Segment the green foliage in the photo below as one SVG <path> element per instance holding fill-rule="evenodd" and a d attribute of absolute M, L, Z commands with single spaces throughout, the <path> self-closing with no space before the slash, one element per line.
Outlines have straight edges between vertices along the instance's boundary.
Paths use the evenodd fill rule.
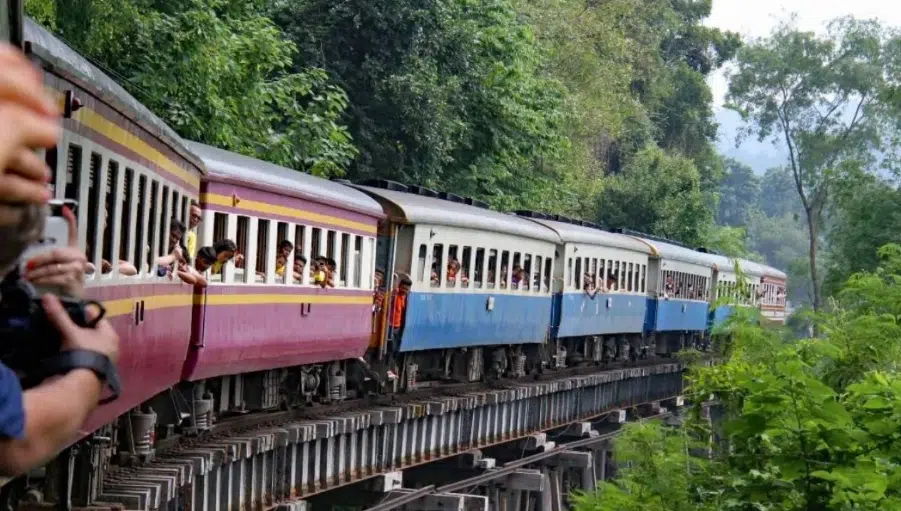
<path fill-rule="evenodd" d="M 880 101 L 899 77 L 893 71 L 899 48 L 895 35 L 876 22 L 843 18 L 831 22 L 824 37 L 798 30 L 791 22 L 779 25 L 769 37 L 743 47 L 738 55 L 738 71 L 731 79 L 727 99 L 733 109 L 740 113 L 747 123 L 745 134 L 777 141 L 784 146 L 789 156 L 789 168 L 805 214 L 810 238 L 809 261 L 814 310 L 820 306 L 819 277 L 817 271 L 817 250 L 824 214 L 834 195 L 836 182 L 843 174 L 872 168 L 880 163 L 876 156 L 896 139 L 890 134 L 894 124 L 884 115 L 887 109 Z"/>
<path fill-rule="evenodd" d="M 110 69 L 122 85 L 185 137 L 324 176 L 341 175 L 355 154 L 347 129 L 338 122 L 348 102 L 345 93 L 330 83 L 326 74 L 318 69 L 289 70 L 297 49 L 261 11 L 259 3 L 234 0 L 197 0 L 148 2 L 139 0 L 56 0 L 53 11 L 43 8 L 48 2 L 33 0 L 28 5 L 34 15 L 48 23 L 49 11 L 56 14 L 51 23 L 70 44 Z"/>
<path fill-rule="evenodd" d="M 707 438 L 712 432 L 718 437 L 712 458 L 687 456 L 684 442 L 651 440 L 678 436 L 659 425 L 634 426 L 615 446 L 617 454 L 633 465 L 595 494 L 578 497 L 576 510 L 639 509 L 794 510 L 901 510 L 901 342 L 901 245 L 887 245 L 881 249 L 875 271 L 855 274 L 845 282 L 828 309 L 814 316 L 821 328 L 821 336 L 814 340 L 794 340 L 786 330 L 758 327 L 753 310 L 738 311 L 728 322 L 729 348 L 725 362 L 713 367 L 696 366 L 689 375 L 691 395 L 716 397 L 723 420 L 702 421 L 699 407 L 686 419 L 690 438 Z M 662 508 L 654 498 L 657 494 L 670 496 Z M 652 444 L 654 448 L 640 449 L 644 444 Z"/>
<path fill-rule="evenodd" d="M 321 0 L 307 0 L 298 2 L 278 2 L 273 9 L 276 21 L 301 49 L 297 67 L 314 66 L 326 68 L 348 92 L 352 102 L 348 123 L 361 154 L 349 174 L 355 178 L 380 176 L 487 199 L 500 208 L 535 206 L 561 199 L 556 193 L 560 180 L 551 162 L 558 159 L 568 144 L 562 134 L 564 93 L 557 81 L 539 75 L 540 56 L 530 27 L 518 20 L 513 4 L 505 0 L 474 1 L 396 0 L 377 2 L 358 0 L 338 4 Z"/>
<path fill-rule="evenodd" d="M 672 156 L 655 146 L 650 146 L 636 153 L 621 174 L 612 177 L 601 195 L 602 211 L 601 220 L 607 225 L 642 230 L 698 246 L 703 242 L 704 228 L 712 222 L 712 213 L 702 194 L 700 173 L 691 160 L 681 156 Z"/>
<path fill-rule="evenodd" d="M 719 207 L 717 217 L 719 223 L 730 226 L 747 226 L 750 221 L 751 214 L 756 206 L 760 196 L 760 182 L 758 178 L 750 167 L 737 161 L 730 159 L 725 162 L 726 174 L 720 183 L 719 194 Z"/>

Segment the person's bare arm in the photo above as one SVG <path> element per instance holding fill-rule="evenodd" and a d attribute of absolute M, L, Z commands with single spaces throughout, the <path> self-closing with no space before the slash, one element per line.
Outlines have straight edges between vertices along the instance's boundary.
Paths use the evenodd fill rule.
<path fill-rule="evenodd" d="M 70 441 L 74 440 L 79 426 L 85 421 L 90 411 L 94 409 L 100 397 L 102 386 L 97 376 L 87 369 L 77 369 L 51 382 L 24 392 L 23 399 L 26 421 L 23 439 L 0 439 L 0 474 L 7 476 L 18 475 L 49 460 Z"/>

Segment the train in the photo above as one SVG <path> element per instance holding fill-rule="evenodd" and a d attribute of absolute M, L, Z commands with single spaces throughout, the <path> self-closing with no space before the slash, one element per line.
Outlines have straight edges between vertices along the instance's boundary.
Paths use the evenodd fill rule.
<path fill-rule="evenodd" d="M 121 396 L 93 412 L 72 442 L 82 447 L 53 463 L 72 462 L 96 479 L 109 465 L 141 463 L 153 457 L 157 444 L 177 435 L 202 434 L 225 416 L 358 398 L 372 392 L 403 392 L 449 381 L 466 382 L 519 377 L 579 365 L 625 363 L 669 355 L 688 346 L 703 346 L 711 331 L 739 307 L 757 307 L 768 321 L 784 322 L 786 274 L 767 265 L 738 260 L 627 230 L 606 230 L 589 222 L 531 211 L 499 212 L 478 200 L 414 185 L 375 179 L 359 183 L 323 179 L 229 151 L 186 140 L 87 59 L 33 21 L 25 19 L 23 46 L 64 111 L 63 134 L 57 146 L 46 151 L 55 198 L 77 200 L 79 244 L 97 271 L 86 276 L 86 297 L 103 303 L 121 341 Z M 171 219 L 189 224 L 193 202 L 201 209 L 196 246 L 206 247 L 226 238 L 234 242 L 244 264 L 226 263 L 203 288 L 159 275 L 153 261 L 167 253 Z M 334 265 L 334 287 L 319 285 L 308 270 L 292 276 L 294 258 L 324 255 Z M 88 505 L 100 484 L 83 484 L 71 499 Z M 282 264 L 290 270 L 280 276 L 275 257 L 284 239 L 294 245 Z M 409 287 L 399 326 L 395 314 L 399 284 Z"/>

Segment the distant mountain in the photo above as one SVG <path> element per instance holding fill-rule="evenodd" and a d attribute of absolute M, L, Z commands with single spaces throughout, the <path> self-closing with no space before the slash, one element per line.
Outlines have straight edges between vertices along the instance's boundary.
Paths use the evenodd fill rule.
<path fill-rule="evenodd" d="M 719 125 L 719 139 L 716 146 L 722 154 L 744 163 L 751 167 L 758 174 L 762 174 L 769 168 L 786 164 L 787 153 L 780 147 L 774 146 L 771 141 L 758 142 L 756 138 L 751 137 L 745 138 L 740 146 L 736 148 L 736 136 L 743 123 L 739 115 L 733 111 L 720 108 L 715 111 L 715 118 Z"/>

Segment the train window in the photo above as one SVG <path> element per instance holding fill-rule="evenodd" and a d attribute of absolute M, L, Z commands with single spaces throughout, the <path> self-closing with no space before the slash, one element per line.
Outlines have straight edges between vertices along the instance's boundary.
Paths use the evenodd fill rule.
<path fill-rule="evenodd" d="M 336 253 L 336 232 L 332 230 L 328 230 L 326 236 L 326 257 L 330 259 L 335 259 Z"/>
<path fill-rule="evenodd" d="M 485 278 L 485 271 L 484 267 L 485 263 L 485 248 L 476 248 L 475 261 L 473 270 L 474 288 L 482 288 L 483 279 Z"/>
<path fill-rule="evenodd" d="M 212 243 L 227 238 L 227 214 L 218 212 L 214 214 L 213 237 Z"/>
<path fill-rule="evenodd" d="M 167 223 L 171 217 L 166 213 L 169 213 L 169 209 L 170 195 L 168 186 L 163 186 L 162 189 L 161 203 L 159 223 L 159 239 L 158 254 L 163 255 L 168 254 L 168 228 Z"/>
<path fill-rule="evenodd" d="M 542 277 L 541 272 L 543 267 L 542 263 L 543 261 L 543 257 L 537 254 L 535 258 L 534 273 L 530 277 L 532 283 L 533 289 L 535 293 L 539 293 L 541 291 L 541 287 Z"/>
<path fill-rule="evenodd" d="M 640 291 L 640 265 L 636 263 L 634 264 L 633 281 L 633 290 L 637 292 Z M 630 267 L 632 266 L 630 263 Z"/>
<path fill-rule="evenodd" d="M 520 282 L 521 278 L 520 277 L 522 268 L 521 263 L 521 256 L 519 252 L 513 252 L 513 262 L 511 276 L 511 289 L 519 289 L 521 283 Z"/>
<path fill-rule="evenodd" d="M 575 276 L 574 283 L 576 289 L 582 289 L 582 284 L 584 279 L 582 269 L 582 258 L 576 258 L 574 273 Z"/>
<path fill-rule="evenodd" d="M 509 251 L 501 251 L 500 268 L 500 276 L 499 284 L 502 289 L 506 289 L 509 288 L 511 279 L 510 278 L 510 255 Z"/>
<path fill-rule="evenodd" d="M 351 283 L 348 280 L 348 269 L 351 262 L 351 235 L 342 232 L 341 237 L 341 250 L 340 248 L 341 257 L 339 263 L 340 264 L 339 269 L 340 286 L 347 286 Z"/>
<path fill-rule="evenodd" d="M 300 256 L 306 256 L 310 248 L 305 246 L 305 240 L 309 239 L 306 233 L 306 226 L 300 225 L 295 225 L 294 242 L 295 251 L 294 262 L 295 260 L 294 266 L 296 267 L 296 262 Z M 309 266 L 309 259 L 307 256 L 307 260 L 303 267 L 303 271 L 301 271 L 299 275 L 295 276 L 293 271 L 287 273 L 291 276 L 291 283 L 303 284 L 304 276 L 310 273 L 306 270 Z"/>
<path fill-rule="evenodd" d="M 78 192 L 80 184 L 81 167 L 82 159 L 82 148 L 71 143 L 68 147 L 66 170 L 66 181 L 64 195 L 65 199 L 78 200 Z"/>
<path fill-rule="evenodd" d="M 189 216 L 189 209 L 188 196 L 184 195 L 181 199 L 180 212 L 179 217 L 182 222 L 186 227 L 190 225 Z"/>
<path fill-rule="evenodd" d="M 573 259 L 568 257 L 567 266 L 567 270 L 565 280 L 565 284 L 567 288 L 573 287 L 572 277 L 573 269 Z"/>
<path fill-rule="evenodd" d="M 175 189 L 173 189 L 172 194 L 172 198 L 170 218 L 178 220 L 184 224 L 179 206 L 180 206 L 180 193 Z"/>
<path fill-rule="evenodd" d="M 648 266 L 643 264 L 642 266 L 641 264 L 641 287 L 640 291 L 643 293 L 647 293 L 646 287 L 647 267 Z"/>
<path fill-rule="evenodd" d="M 270 258 L 270 247 L 268 241 L 268 236 L 270 225 L 270 220 L 259 219 L 258 223 L 256 245 L 257 252 L 255 265 L 253 267 L 256 272 L 254 282 L 264 282 L 266 277 L 268 262 Z M 250 271 L 251 266 L 248 264 L 248 271 Z"/>
<path fill-rule="evenodd" d="M 545 261 L 544 276 L 544 291 L 549 293 L 550 289 L 550 284 L 552 276 L 552 261 L 551 257 L 547 257 Z"/>
<path fill-rule="evenodd" d="M 55 146 L 45 151 L 45 162 L 51 172 L 51 177 L 49 183 L 52 196 L 56 196 L 57 163 L 58 161 L 58 151 L 56 146 Z"/>
<path fill-rule="evenodd" d="M 102 158 L 100 154 L 92 152 L 90 156 L 90 163 L 88 175 L 88 191 L 86 199 L 82 198 L 81 208 L 83 213 L 87 215 L 86 234 L 86 242 L 85 247 L 87 260 L 93 263 L 96 259 L 96 251 L 99 249 L 97 240 L 98 228 L 97 230 L 100 185 L 99 181 L 102 162 Z"/>
<path fill-rule="evenodd" d="M 312 228 L 311 244 L 312 242 L 310 256 L 313 258 L 321 257 L 322 253 L 321 247 L 322 243 L 322 230 L 319 228 Z"/>
<path fill-rule="evenodd" d="M 248 243 L 250 219 L 248 216 L 242 216 L 238 215 L 236 223 L 236 238 L 235 240 L 237 249 L 236 253 L 241 255 L 240 259 L 236 254 L 235 261 L 235 275 L 234 280 L 237 282 L 253 282 L 253 279 L 248 279 L 248 275 L 246 271 L 246 255 L 249 247 Z"/>
<path fill-rule="evenodd" d="M 114 249 L 113 244 L 113 234 L 116 230 L 115 206 L 122 200 L 118 196 L 120 191 L 117 185 L 119 171 L 119 167 L 117 162 L 110 160 L 108 166 L 105 200 L 102 219 L 103 223 L 103 231 L 101 257 L 105 260 L 116 266 L 117 260 L 113 253 Z M 118 229 L 121 232 L 123 228 L 120 225 Z"/>
<path fill-rule="evenodd" d="M 119 228 L 120 230 L 119 259 L 127 261 L 131 259 L 129 252 L 129 248 L 131 244 L 133 228 L 132 223 L 132 210 L 133 196 L 134 190 L 132 190 L 134 178 L 134 170 L 126 167 L 124 178 L 124 184 L 121 196 L 119 200 L 121 204 L 121 212 Z"/>
<path fill-rule="evenodd" d="M 427 247 L 425 244 L 421 244 L 419 249 L 418 260 L 419 268 L 418 281 L 423 282 L 424 280 L 426 268 L 428 266 L 427 259 Z"/>
<path fill-rule="evenodd" d="M 158 254 L 154 253 L 157 241 L 157 219 L 159 208 L 158 204 L 159 188 L 159 184 L 156 180 L 151 180 L 149 209 L 148 240 L 147 246 L 145 250 L 148 252 L 148 262 L 151 266 Z"/>
<path fill-rule="evenodd" d="M 133 246 L 133 261 L 140 274 L 145 270 L 147 261 L 145 259 L 146 219 L 147 221 L 147 199 L 146 195 L 147 185 L 147 177 L 139 174 L 137 191 L 138 207 L 136 213 L 136 231 L 135 242 Z"/>
<path fill-rule="evenodd" d="M 457 276 L 460 270 L 460 266 L 461 266 L 458 255 L 458 246 L 454 245 L 450 245 L 448 249 L 448 261 L 446 269 L 447 278 L 447 287 L 452 288 L 456 287 L 457 280 Z"/>
<path fill-rule="evenodd" d="M 472 248 L 467 246 L 463 248 L 462 254 L 461 267 L 460 269 L 461 273 L 461 287 L 466 288 L 470 287 L 471 269 L 473 264 L 472 259 Z"/>
<path fill-rule="evenodd" d="M 362 279 L 363 265 L 362 267 L 363 256 L 362 252 L 363 248 L 363 240 L 362 236 L 355 236 L 354 241 L 353 283 L 353 288 L 362 288 Z"/>
<path fill-rule="evenodd" d="M 520 275 L 520 286 L 524 291 L 528 291 L 530 288 L 530 283 L 532 279 L 531 269 L 532 267 L 532 258 L 531 254 L 523 254 L 523 260 Z"/>
<path fill-rule="evenodd" d="M 431 270 L 430 281 L 432 287 L 441 287 L 442 279 L 444 265 L 443 261 L 444 255 L 444 248 L 443 244 L 434 244 L 432 251 L 432 260 L 430 270 Z"/>
<path fill-rule="evenodd" d="M 288 259 L 292 259 L 291 267 L 293 267 L 293 261 L 294 243 L 289 238 L 289 227 L 287 223 L 283 222 L 278 222 L 276 228 L 277 251 L 275 255 L 275 278 L 278 283 L 287 283 L 287 276 L 293 272 L 289 271 Z"/>
<path fill-rule="evenodd" d="M 626 277 L 627 275 L 626 281 L 625 290 L 631 292 L 633 291 L 633 264 L 624 262 L 623 264 L 626 271 Z"/>
<path fill-rule="evenodd" d="M 485 271 L 487 287 L 491 288 L 495 288 L 497 284 L 497 276 L 498 270 L 497 266 L 498 260 L 497 254 L 498 254 L 496 249 L 489 249 L 488 265 Z"/>

